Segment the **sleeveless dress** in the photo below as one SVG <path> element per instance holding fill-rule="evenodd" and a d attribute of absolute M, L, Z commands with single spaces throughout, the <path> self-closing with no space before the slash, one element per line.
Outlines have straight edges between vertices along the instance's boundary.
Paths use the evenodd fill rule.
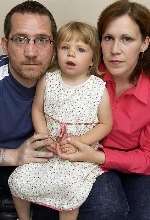
<path fill-rule="evenodd" d="M 9 178 L 9 184 L 12 194 L 17 197 L 58 210 L 70 210 L 79 207 L 86 200 L 95 181 L 97 176 L 103 173 L 99 166 L 93 163 L 83 162 L 71 162 L 67 160 L 63 160 L 55 156 L 45 163 L 32 163 L 23 165 L 16 168 Z M 76 135 L 81 135 L 94 127 L 98 122 L 97 111 L 98 113 L 98 106 L 100 105 L 102 96 L 105 88 L 105 84 L 102 79 L 92 75 L 83 83 L 81 85 L 73 86 L 66 85 L 62 80 L 60 71 L 58 70 L 54 72 L 46 74 L 46 82 L 44 100 L 44 110 L 47 122 L 47 125 L 51 135 L 55 139 L 59 138 L 62 123 L 66 124 L 67 134 Z M 91 147 L 97 148 L 98 143 Z"/>

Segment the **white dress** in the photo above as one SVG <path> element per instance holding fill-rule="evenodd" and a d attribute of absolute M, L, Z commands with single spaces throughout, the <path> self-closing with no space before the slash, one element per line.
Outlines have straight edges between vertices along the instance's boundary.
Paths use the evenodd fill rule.
<path fill-rule="evenodd" d="M 79 207 L 86 200 L 95 181 L 97 176 L 103 172 L 100 167 L 92 163 L 82 162 L 71 162 L 67 160 L 62 160 L 56 156 L 45 163 L 34 163 L 26 164 L 15 169 L 15 170 L 11 175 L 9 179 L 9 184 L 12 194 L 23 199 L 59 210 L 70 210 Z M 105 86 L 105 83 L 99 78 L 93 75 L 91 75 L 83 84 L 76 86 L 70 86 L 63 83 L 59 70 L 55 71 L 55 72 L 46 74 L 46 81 L 44 106 L 44 110 L 47 121 L 47 125 L 51 135 L 56 139 L 59 135 L 62 122 L 67 126 L 67 133 L 73 135 L 79 135 L 83 134 L 95 126 L 98 122 L 97 114 Z"/>

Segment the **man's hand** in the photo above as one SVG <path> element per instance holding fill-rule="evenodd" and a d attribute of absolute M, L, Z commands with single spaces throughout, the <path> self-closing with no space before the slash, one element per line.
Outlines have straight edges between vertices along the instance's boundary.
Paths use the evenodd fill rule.
<path fill-rule="evenodd" d="M 26 163 L 35 162 L 45 162 L 54 155 L 53 154 L 53 153 L 49 151 L 38 151 L 39 148 L 45 147 L 49 146 L 51 141 L 49 139 L 47 135 L 41 134 L 36 134 L 34 135 L 23 143 L 20 147 L 13 152 L 14 160 L 15 165 L 21 165 Z"/>

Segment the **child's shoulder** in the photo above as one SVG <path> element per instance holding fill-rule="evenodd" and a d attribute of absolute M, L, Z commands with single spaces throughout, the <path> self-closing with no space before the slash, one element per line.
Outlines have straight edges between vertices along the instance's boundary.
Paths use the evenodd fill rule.
<path fill-rule="evenodd" d="M 101 77 L 94 75 L 91 76 L 94 83 L 98 85 L 105 86 L 105 82 L 104 81 Z"/>
<path fill-rule="evenodd" d="M 59 77 L 60 75 L 60 71 L 58 70 L 56 70 L 52 72 L 46 72 L 45 77 L 47 79 L 55 79 Z"/>

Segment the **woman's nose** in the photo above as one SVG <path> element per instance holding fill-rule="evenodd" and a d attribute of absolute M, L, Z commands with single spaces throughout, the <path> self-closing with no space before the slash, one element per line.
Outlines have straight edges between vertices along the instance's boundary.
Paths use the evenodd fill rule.
<path fill-rule="evenodd" d="M 111 50 L 112 54 L 115 54 L 120 53 L 121 49 L 120 44 L 120 42 L 116 40 L 116 41 L 113 42 Z"/>

